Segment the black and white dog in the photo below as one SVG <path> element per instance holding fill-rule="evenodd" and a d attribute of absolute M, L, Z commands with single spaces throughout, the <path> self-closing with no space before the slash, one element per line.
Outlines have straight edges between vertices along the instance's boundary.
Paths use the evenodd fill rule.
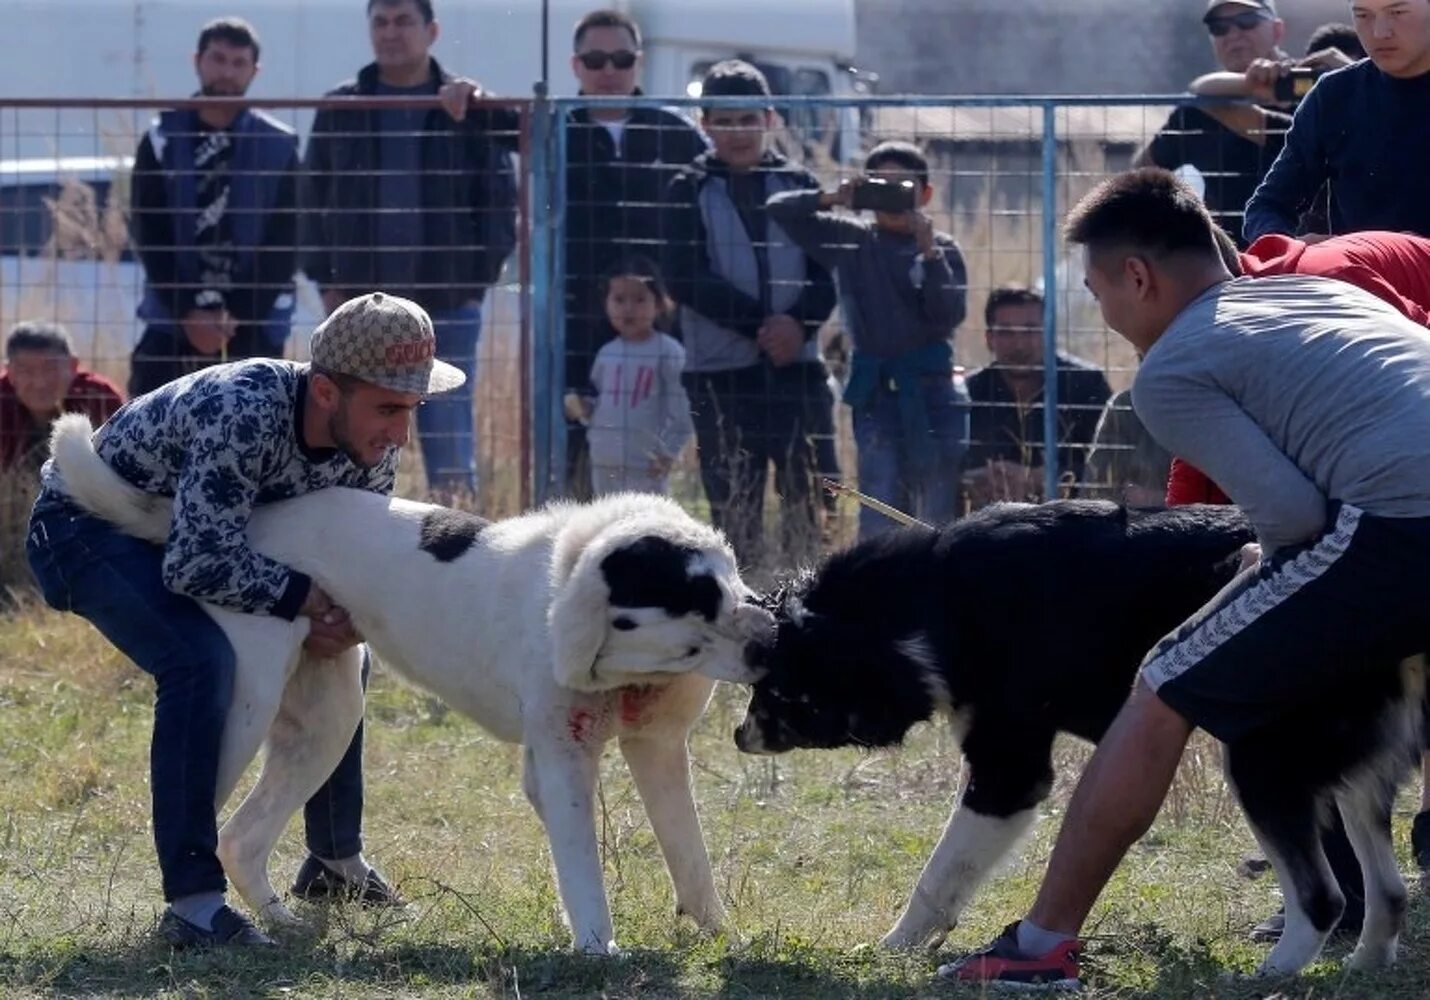
<path fill-rule="evenodd" d="M 856 545 L 771 598 L 779 622 L 774 638 L 753 642 L 745 655 L 754 695 L 735 742 L 748 753 L 780 753 L 794 748 L 881 747 L 898 744 L 912 725 L 942 712 L 950 719 L 972 773 L 966 789 L 898 922 L 881 942 L 888 947 L 937 946 L 954 925 L 978 885 L 1029 828 L 1053 781 L 1051 745 L 1063 731 L 1097 742 L 1123 704 L 1144 654 L 1232 580 L 1253 531 L 1235 507 L 1191 507 L 1159 512 L 1129 512 L 1108 502 L 1067 501 L 996 506 L 937 531 L 909 529 Z M 1290 711 L 1282 722 L 1225 748 L 1228 774 L 1259 841 L 1276 866 L 1293 920 L 1260 971 L 1270 974 L 1294 973 L 1318 954 L 1343 905 L 1315 832 L 1335 805 L 1346 819 L 1366 877 L 1366 919 L 1353 964 L 1371 966 L 1393 962 L 1406 898 L 1391 846 L 1387 801 L 1417 755 L 1422 666 L 1416 662 L 1368 664 L 1355 687 Z"/>

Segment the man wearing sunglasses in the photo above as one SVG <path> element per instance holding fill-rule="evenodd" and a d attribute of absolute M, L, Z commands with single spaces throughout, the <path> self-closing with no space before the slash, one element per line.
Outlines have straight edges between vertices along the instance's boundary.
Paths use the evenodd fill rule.
<path fill-rule="evenodd" d="M 614 334 L 603 330 L 604 315 L 598 290 L 603 273 L 612 262 L 633 253 L 654 257 L 660 237 L 660 201 L 673 176 L 707 149 L 705 137 L 691 120 L 674 108 L 627 108 L 614 103 L 576 109 L 567 121 L 566 300 L 566 390 L 593 394 L 588 378 L 597 348 Z M 638 80 L 642 66 L 641 33 L 638 24 L 626 13 L 602 8 L 584 15 L 575 27 L 571 65 L 584 97 L 617 98 L 639 95 Z M 567 486 L 582 499 L 590 483 L 584 425 L 569 423 Z"/>
<path fill-rule="evenodd" d="M 1198 190 L 1215 220 L 1231 234 L 1240 234 L 1243 208 L 1279 152 L 1291 117 L 1265 108 L 1254 109 L 1259 121 L 1258 128 L 1238 128 L 1240 121 L 1232 116 L 1247 112 L 1233 106 L 1186 106 L 1176 109 L 1150 143 L 1136 158 L 1135 166 L 1158 166 L 1177 172 Z M 1215 57 L 1224 72 L 1244 74 L 1256 60 L 1283 60 L 1280 44 L 1285 33 L 1285 24 L 1277 15 L 1273 0 L 1209 0 L 1203 19 Z"/>
<path fill-rule="evenodd" d="M 1354 0 L 1350 5 L 1355 30 L 1369 58 L 1321 77 L 1300 104 L 1283 149 L 1246 208 L 1245 237 L 1253 240 L 1268 233 L 1294 235 L 1300 215 L 1313 203 L 1323 186 L 1329 186 L 1328 232 L 1301 235 L 1302 240 L 1312 243 L 1329 235 L 1379 229 L 1430 236 L 1430 201 L 1424 197 L 1424 165 L 1430 155 L 1430 118 L 1424 111 L 1430 104 L 1430 0 Z"/>

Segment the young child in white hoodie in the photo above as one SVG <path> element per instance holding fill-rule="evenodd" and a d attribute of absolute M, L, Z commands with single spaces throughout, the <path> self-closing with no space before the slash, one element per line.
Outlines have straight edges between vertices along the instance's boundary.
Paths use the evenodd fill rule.
<path fill-rule="evenodd" d="M 672 303 L 655 265 L 645 257 L 630 257 L 607 274 L 601 290 L 606 319 L 617 336 L 599 348 L 591 372 L 591 383 L 598 393 L 594 400 L 581 400 L 580 406 L 589 423 L 592 487 L 596 496 L 625 490 L 666 493 L 670 469 L 693 435 L 689 400 L 680 378 L 685 362 L 685 350 L 677 340 L 656 328 L 661 319 L 672 311 Z"/>

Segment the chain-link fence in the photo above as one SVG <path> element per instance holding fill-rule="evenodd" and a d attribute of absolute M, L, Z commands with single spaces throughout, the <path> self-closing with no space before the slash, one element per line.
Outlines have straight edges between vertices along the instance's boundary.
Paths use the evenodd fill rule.
<path fill-rule="evenodd" d="M 380 288 L 415 298 L 437 319 L 440 352 L 474 373 L 472 392 L 429 410 L 402 465 L 404 493 L 475 491 L 478 508 L 498 515 L 550 497 L 629 485 L 664 489 L 723 524 L 752 560 L 782 562 L 879 527 L 883 519 L 822 491 L 817 478 L 839 479 L 912 514 L 943 519 L 994 499 L 1096 494 L 1143 502 L 1160 497 L 1166 462 L 1130 416 L 1125 393 L 1137 361 L 1129 345 L 1107 332 L 1057 229 L 1064 212 L 1101 178 L 1143 161 L 1179 169 L 1213 202 L 1252 183 L 1268 140 L 1169 116 L 1175 98 L 782 98 L 723 98 L 479 102 L 459 124 L 428 97 L 294 101 L 0 101 L 0 325 L 40 319 L 65 325 L 81 364 L 128 394 L 216 361 L 256 355 L 304 359 L 312 329 L 341 297 Z M 886 196 L 911 195 L 933 223 L 927 234 L 892 201 L 882 213 L 851 211 L 839 183 L 862 176 L 864 155 L 884 142 L 910 143 L 919 158 L 891 152 L 876 167 Z M 25 461 L 13 459 L 0 502 L 7 579 L 14 579 L 30 485 Z M 33 452 L 43 428 L 14 421 L 0 430 Z M 16 156 L 44 141 L 64 156 Z M 637 315 L 647 291 L 655 307 L 649 322 Z M 1233 221 L 1241 205 L 1213 206 Z"/>

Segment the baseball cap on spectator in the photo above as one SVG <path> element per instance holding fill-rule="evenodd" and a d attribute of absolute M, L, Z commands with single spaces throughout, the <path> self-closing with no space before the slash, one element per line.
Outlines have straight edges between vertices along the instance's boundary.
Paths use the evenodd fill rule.
<path fill-rule="evenodd" d="M 427 395 L 451 391 L 465 383 L 465 374 L 459 369 L 435 358 L 436 340 L 431 318 L 421 306 L 406 298 L 375 291 L 349 300 L 337 307 L 314 332 L 311 342 L 312 366 L 325 372 L 345 375 L 392 391 Z"/>
<path fill-rule="evenodd" d="M 1263 11 L 1273 18 L 1278 16 L 1273 0 L 1209 0 L 1203 19 L 1204 23 L 1209 20 L 1217 9 L 1224 7 L 1240 7 Z"/>

